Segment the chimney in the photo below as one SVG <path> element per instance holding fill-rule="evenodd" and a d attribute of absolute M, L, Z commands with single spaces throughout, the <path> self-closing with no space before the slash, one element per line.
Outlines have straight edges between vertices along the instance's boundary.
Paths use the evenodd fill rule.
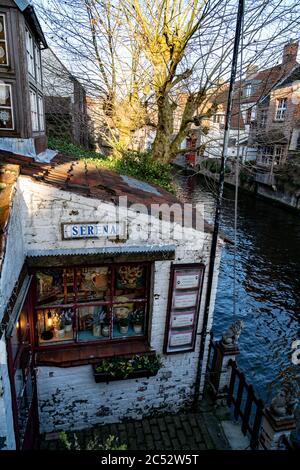
<path fill-rule="evenodd" d="M 285 45 L 283 51 L 283 58 L 282 63 L 285 64 L 295 64 L 296 62 L 298 50 L 298 47 L 299 43 L 290 41 L 290 42 Z"/>
<path fill-rule="evenodd" d="M 246 77 L 247 79 L 252 77 L 256 75 L 258 71 L 258 66 L 254 64 L 249 64 L 246 70 Z"/>

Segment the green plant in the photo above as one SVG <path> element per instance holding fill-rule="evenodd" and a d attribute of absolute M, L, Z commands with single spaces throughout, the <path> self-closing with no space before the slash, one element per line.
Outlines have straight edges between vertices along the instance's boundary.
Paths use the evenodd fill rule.
<path fill-rule="evenodd" d="M 96 365 L 95 370 L 99 373 L 106 373 L 112 376 L 112 377 L 125 378 L 131 373 L 135 371 L 142 370 L 148 371 L 152 373 L 156 373 L 162 366 L 161 358 L 157 355 L 136 355 L 129 358 L 115 357 L 111 359 L 103 359 L 100 363 Z"/>
<path fill-rule="evenodd" d="M 144 320 L 144 311 L 142 310 L 135 310 L 131 315 L 131 320 L 133 324 L 142 324 Z"/>
<path fill-rule="evenodd" d="M 146 152 L 128 151 L 121 154 L 121 156 L 114 155 L 107 157 L 94 151 L 85 149 L 62 139 L 50 137 L 48 141 L 48 147 L 73 156 L 77 159 L 82 160 L 88 163 L 92 163 L 98 166 L 107 168 L 116 172 L 155 184 L 175 194 L 175 189 L 173 185 L 172 168 L 170 164 L 166 164 L 154 161 L 150 152 Z"/>
<path fill-rule="evenodd" d="M 113 435 L 109 435 L 103 443 L 97 438 L 90 439 L 87 443 L 86 448 L 84 449 L 80 446 L 78 438 L 74 432 L 73 437 L 73 443 L 70 439 L 65 432 L 59 432 L 59 440 L 65 449 L 69 450 L 127 450 L 127 444 L 119 444 L 119 441 L 117 437 Z"/>
<path fill-rule="evenodd" d="M 119 321 L 119 325 L 123 327 L 125 327 L 129 325 L 129 319 L 127 318 L 120 318 Z"/>

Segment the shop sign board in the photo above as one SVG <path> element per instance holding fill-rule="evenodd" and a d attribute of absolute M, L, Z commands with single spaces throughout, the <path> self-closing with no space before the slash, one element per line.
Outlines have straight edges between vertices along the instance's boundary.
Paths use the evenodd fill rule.
<path fill-rule="evenodd" d="M 178 264 L 172 265 L 171 270 L 167 319 L 165 333 L 164 352 L 167 354 L 192 351 L 194 350 L 198 320 L 204 272 L 204 264 Z"/>
<path fill-rule="evenodd" d="M 126 227 L 125 223 L 115 222 L 86 222 L 82 223 L 62 223 L 62 236 L 64 240 L 78 239 L 103 238 L 126 238 Z"/>

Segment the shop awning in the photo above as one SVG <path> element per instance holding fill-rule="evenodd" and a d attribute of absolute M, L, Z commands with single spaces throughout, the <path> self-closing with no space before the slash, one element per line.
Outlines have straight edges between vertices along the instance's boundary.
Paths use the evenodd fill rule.
<path fill-rule="evenodd" d="M 44 250 L 29 250 L 27 254 L 27 259 L 29 266 L 53 265 L 57 266 L 62 264 L 67 265 L 74 265 L 83 262 L 93 262 L 110 261 L 114 262 L 118 261 L 123 262 L 127 259 L 138 258 L 145 260 L 169 260 L 175 258 L 176 245 L 172 244 L 168 244 L 166 245 L 136 245 L 87 248 L 79 248 Z"/>

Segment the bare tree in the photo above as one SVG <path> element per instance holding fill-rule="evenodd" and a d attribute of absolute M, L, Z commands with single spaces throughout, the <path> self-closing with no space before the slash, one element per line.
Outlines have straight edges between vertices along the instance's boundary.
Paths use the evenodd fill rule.
<path fill-rule="evenodd" d="M 152 151 L 153 159 L 163 162 L 169 162 L 174 158 L 183 140 L 193 125 L 204 125 L 216 108 L 215 99 L 224 89 L 228 77 L 233 45 L 236 18 L 237 2 L 232 0 L 66 0 L 62 3 L 57 0 L 37 0 L 50 40 L 61 52 L 72 69 L 72 73 L 79 78 L 91 94 L 102 98 L 100 115 L 103 122 L 103 136 L 118 150 L 132 147 L 134 134 L 144 126 L 156 131 Z M 288 0 L 254 0 L 246 2 L 241 52 L 243 61 L 241 76 L 252 63 L 263 67 L 274 65 L 279 59 L 283 45 L 290 37 L 297 38 L 299 27 L 299 2 L 292 3 Z"/>

